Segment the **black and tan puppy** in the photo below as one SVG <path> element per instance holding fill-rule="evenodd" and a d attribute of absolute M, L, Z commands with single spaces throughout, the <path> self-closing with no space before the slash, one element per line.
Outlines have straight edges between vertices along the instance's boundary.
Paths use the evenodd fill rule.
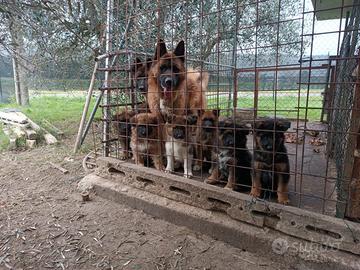
<path fill-rule="evenodd" d="M 189 178 L 193 177 L 192 170 L 192 164 L 194 152 L 194 145 L 195 139 L 192 135 L 192 125 L 196 124 L 196 119 L 194 122 L 194 116 L 172 115 L 168 115 L 167 120 L 165 126 L 165 140 L 166 138 L 165 146 L 167 159 L 167 163 L 166 172 L 173 172 L 175 168 L 175 162 L 179 162 L 183 163 L 184 173 L 184 177 Z"/>
<path fill-rule="evenodd" d="M 209 184 L 216 184 L 223 180 L 227 181 L 226 188 L 238 191 L 249 191 L 251 186 L 251 167 L 252 157 L 246 146 L 247 140 L 247 136 L 249 133 L 249 128 L 245 126 L 247 125 L 234 123 L 233 118 L 229 118 L 219 121 L 218 127 L 219 127 L 217 142 L 214 144 L 218 144 L 218 148 L 214 155 L 216 164 L 210 176 L 205 182 Z"/>
<path fill-rule="evenodd" d="M 157 115 L 152 114 L 148 113 L 140 113 L 131 118 L 132 128 L 132 132 L 130 145 L 133 153 L 134 159 L 136 164 L 145 165 L 144 161 L 148 157 L 152 160 L 154 165 L 156 169 L 160 170 L 164 170 L 162 158 L 162 146 L 163 142 L 162 135 L 160 131 L 163 125 Z"/>
<path fill-rule="evenodd" d="M 215 150 L 214 147 L 216 140 L 218 121 L 220 110 L 203 110 L 199 111 L 200 118 L 198 118 L 196 134 L 196 152 L 195 159 L 196 159 L 194 167 L 194 171 L 198 171 L 202 169 L 204 158 L 207 162 L 211 162 L 211 167 L 209 173 L 211 174 L 214 167 L 214 163 L 210 161 L 212 161 L 212 154 Z"/>
<path fill-rule="evenodd" d="M 130 145 L 131 131 L 131 124 L 130 119 L 136 114 L 131 110 L 125 110 L 127 109 L 115 114 L 113 117 L 113 127 L 116 133 L 116 137 L 118 138 L 120 147 L 119 152 L 119 157 L 122 161 L 131 157 Z"/>
<path fill-rule="evenodd" d="M 275 190 L 277 193 L 277 199 L 279 203 L 285 204 L 289 204 L 288 193 L 288 185 L 290 178 L 290 170 L 289 161 L 286 148 L 284 144 L 285 139 L 284 132 L 289 129 L 291 124 L 289 121 L 269 118 L 267 119 L 261 120 L 255 123 L 254 136 L 255 143 L 254 158 L 254 171 L 252 189 L 250 195 L 255 197 L 259 197 L 265 194 L 264 191 L 269 191 L 271 195 Z"/>

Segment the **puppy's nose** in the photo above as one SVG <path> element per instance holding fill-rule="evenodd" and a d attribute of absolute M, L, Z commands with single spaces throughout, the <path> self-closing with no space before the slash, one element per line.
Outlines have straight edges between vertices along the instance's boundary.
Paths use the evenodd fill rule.
<path fill-rule="evenodd" d="M 171 87 L 172 85 L 172 79 L 170 77 L 166 77 L 168 78 L 165 78 L 165 83 L 167 87 Z"/>

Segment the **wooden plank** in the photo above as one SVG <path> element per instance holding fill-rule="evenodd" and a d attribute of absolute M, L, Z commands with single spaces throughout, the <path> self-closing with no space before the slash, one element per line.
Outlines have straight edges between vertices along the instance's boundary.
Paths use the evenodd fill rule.
<path fill-rule="evenodd" d="M 25 129 L 24 130 L 25 134 L 26 132 L 27 139 L 32 140 L 36 140 L 37 135 L 36 131 L 32 129 L 27 128 Z"/>
<path fill-rule="evenodd" d="M 59 170 L 63 173 L 66 174 L 70 172 L 66 169 L 58 165 L 51 162 L 48 162 L 52 167 Z"/>
<path fill-rule="evenodd" d="M 47 133 L 45 135 L 44 133 L 44 138 L 47 144 L 50 145 L 55 144 L 59 141 L 52 135 L 53 134 Z"/>
<path fill-rule="evenodd" d="M 5 120 L 10 122 L 14 122 L 20 124 L 26 124 L 27 122 L 27 117 L 24 115 L 20 115 L 16 112 L 6 112 L 0 111 L 0 119 Z"/>

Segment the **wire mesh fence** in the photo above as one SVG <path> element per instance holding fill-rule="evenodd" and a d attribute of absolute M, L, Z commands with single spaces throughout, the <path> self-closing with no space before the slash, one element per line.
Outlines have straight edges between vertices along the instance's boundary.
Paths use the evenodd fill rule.
<path fill-rule="evenodd" d="M 332 8 L 325 8 L 316 1 L 219 1 L 142 1 L 136 2 L 110 1 L 112 18 L 111 54 L 103 58 L 99 70 L 109 77 L 100 89 L 107 97 L 101 106 L 103 110 L 103 132 L 97 134 L 97 147 L 102 147 L 104 155 L 122 159 L 207 183 L 243 192 L 262 199 L 272 200 L 329 215 L 346 216 L 346 209 L 351 203 L 348 186 L 351 178 L 351 169 L 347 165 L 355 146 L 349 139 L 352 120 L 354 83 L 353 71 L 357 64 L 356 52 L 359 20 L 357 1 L 346 7 L 340 2 Z"/>
<path fill-rule="evenodd" d="M 76 27 L 91 27 L 97 21 L 103 21 L 96 27 L 101 46 L 93 50 L 97 57 L 95 88 L 100 89 L 95 94 L 101 113 L 101 122 L 87 127 L 88 137 L 92 138 L 95 152 L 102 148 L 102 155 L 120 159 L 191 178 L 195 181 L 204 181 L 220 188 L 227 187 L 265 200 L 276 201 L 316 212 L 341 217 L 360 218 L 349 212 L 360 203 L 350 195 L 353 182 L 357 129 L 357 116 L 356 97 L 358 75 L 356 68 L 358 63 L 359 1 L 337 1 L 301 0 L 206 0 L 131 1 L 108 0 L 98 2 L 96 8 L 86 5 L 78 10 L 79 14 L 100 10 L 96 19 L 88 16 L 78 23 L 65 25 L 62 31 L 71 28 L 72 34 L 82 41 L 86 36 L 79 36 Z M 96 36 L 77 46 L 77 50 L 65 53 L 63 65 L 54 55 L 53 60 L 36 62 L 39 67 L 28 79 L 28 86 L 33 96 L 53 94 L 85 97 L 94 63 L 85 57 Z M 14 81 L 0 73 L 0 100 L 11 100 Z M 43 3 L 56 21 L 58 13 Z M 69 14 L 76 11 L 64 10 Z"/>

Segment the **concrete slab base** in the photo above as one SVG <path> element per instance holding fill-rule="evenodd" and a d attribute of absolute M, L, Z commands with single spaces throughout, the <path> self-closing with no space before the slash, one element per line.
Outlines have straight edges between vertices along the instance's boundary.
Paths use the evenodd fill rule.
<path fill-rule="evenodd" d="M 101 177 L 94 174 L 90 174 L 82 179 L 79 184 L 79 188 L 80 192 L 91 192 L 91 197 L 94 194 L 121 204 L 125 204 L 136 209 L 142 210 L 151 215 L 181 226 L 185 226 L 193 230 L 226 242 L 236 247 L 244 249 L 285 265 L 290 269 L 303 270 L 328 269 L 340 270 L 343 269 L 350 270 L 360 269 L 360 257 L 350 253 L 341 251 L 333 247 L 328 247 L 312 242 L 296 238 L 266 227 L 262 228 L 258 227 L 233 219 L 221 211 L 207 210 L 196 207 L 160 196 L 140 189 L 135 188 L 118 181 Z"/>

